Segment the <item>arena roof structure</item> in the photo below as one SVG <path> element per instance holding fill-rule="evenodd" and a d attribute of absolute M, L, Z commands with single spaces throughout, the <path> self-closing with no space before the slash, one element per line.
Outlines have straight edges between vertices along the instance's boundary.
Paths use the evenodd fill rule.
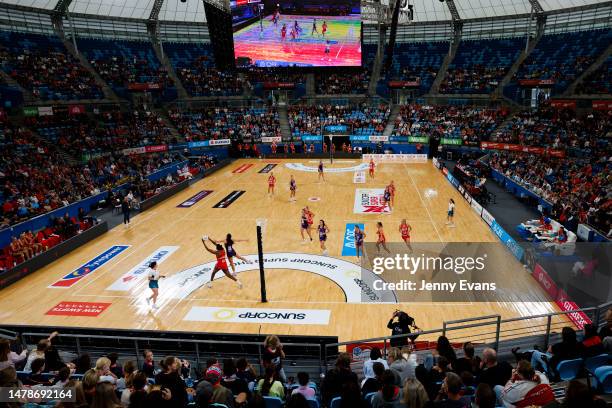
<path fill-rule="evenodd" d="M 160 38 L 169 41 L 208 41 L 204 1 L 223 9 L 229 10 L 229 0 L 131 0 L 0 0 L 0 26 L 7 30 L 52 33 L 56 30 L 58 21 L 63 21 L 64 30 L 68 33 L 73 32 L 78 36 L 148 40 L 152 23 Z M 543 17 L 547 19 L 545 31 L 549 33 L 609 27 L 612 20 L 612 0 L 407 0 L 414 8 L 413 19 L 409 20 L 406 13 L 401 14 L 397 41 L 449 41 L 458 25 L 462 26 L 463 38 L 526 36 L 534 33 L 537 17 Z M 365 25 L 364 42 L 373 41 L 376 23 L 389 24 L 395 0 L 362 0 L 362 17 Z"/>

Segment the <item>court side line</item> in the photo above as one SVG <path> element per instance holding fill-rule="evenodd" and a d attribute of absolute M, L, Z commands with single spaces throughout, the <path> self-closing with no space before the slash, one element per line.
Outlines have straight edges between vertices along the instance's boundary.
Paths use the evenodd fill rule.
<path fill-rule="evenodd" d="M 387 302 L 365 303 L 352 303 L 340 301 L 307 301 L 285 300 L 268 300 L 268 303 L 287 303 L 294 304 L 298 303 L 307 304 L 338 304 L 353 305 L 357 304 L 370 305 L 397 304 L 408 305 L 422 305 L 438 307 L 441 305 L 473 305 L 473 302 L 411 302 Z M 101 295 L 79 294 L 75 294 L 74 296 L 86 297 L 111 298 L 134 299 L 134 296 L 124 295 Z M 219 302 L 246 303 L 256 303 L 260 304 L 259 300 L 239 299 L 218 299 Z M 210 302 L 216 300 L 209 298 L 201 298 L 192 298 L 178 299 L 177 305 L 182 301 L 205 301 Z M 173 311 L 176 306 L 175 304 L 169 313 Z M 164 309 L 161 308 L 158 310 L 162 311 Z"/>
<path fill-rule="evenodd" d="M 411 180 L 413 185 L 416 190 L 421 202 L 424 207 L 435 230 L 440 242 L 444 242 L 443 241 L 429 210 L 429 208 L 425 203 L 420 192 L 418 187 L 411 174 L 410 173 L 409 169 L 406 164 L 403 164 L 403 165 L 407 172 L 409 177 Z"/>
<path fill-rule="evenodd" d="M 138 243 L 138 249 L 135 244 L 130 247 L 134 249 L 124 257 L 118 260 L 114 263 L 110 265 L 106 270 L 96 276 L 79 289 L 74 293 L 75 295 L 89 286 L 98 280 L 111 270 L 114 267 L 128 258 L 136 252 L 136 250 L 141 248 L 156 238 L 161 234 L 165 232 L 170 228 L 173 227 L 175 222 L 179 222 L 185 219 L 191 212 L 195 210 L 199 206 L 194 205 L 185 212 L 183 216 L 173 220 L 173 223 L 169 223 L 167 227 L 161 230 L 156 234 L 152 235 L 149 239 L 141 243 Z M 216 195 L 223 190 L 219 190 L 219 192 L 214 192 L 207 197 L 206 198 Z M 241 174 L 237 179 L 241 178 L 247 174 L 247 172 Z M 205 179 L 201 179 L 198 183 L 203 180 Z"/>

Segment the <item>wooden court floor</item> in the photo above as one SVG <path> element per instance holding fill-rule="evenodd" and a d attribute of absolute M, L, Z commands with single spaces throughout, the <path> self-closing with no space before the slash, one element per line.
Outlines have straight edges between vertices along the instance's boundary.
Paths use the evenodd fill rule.
<path fill-rule="evenodd" d="M 388 240 L 399 242 L 398 224 L 403 217 L 413 226 L 412 242 L 498 242 L 496 237 L 431 163 L 417 164 L 379 164 L 374 180 L 367 177 L 365 184 L 354 184 L 354 171 L 327 173 L 325 182 L 318 182 L 316 172 L 287 168 L 286 162 L 316 168 L 317 162 L 306 159 L 281 162 L 272 170 L 278 181 L 274 197 L 267 196 L 267 174 L 258 172 L 274 160 L 239 160 L 147 211 L 134 217 L 129 228 L 119 227 L 0 292 L 0 323 L 9 324 L 245 333 L 268 333 L 300 335 L 336 335 L 343 341 L 387 335 L 386 323 L 395 308 L 408 311 L 423 330 L 439 328 L 444 321 L 493 314 L 509 318 L 559 311 L 520 264 L 509 257 L 507 268 L 516 271 L 507 284 L 526 301 L 510 297 L 493 302 L 433 303 L 422 302 L 384 303 L 347 302 L 347 295 L 333 279 L 295 267 L 266 270 L 268 304 L 260 304 L 259 272 L 254 266 L 238 274 L 244 285 L 241 289 L 224 277 L 215 282 L 211 289 L 201 285 L 178 296 L 172 296 L 190 282 L 178 278 L 178 274 L 212 262 L 214 257 L 203 249 L 200 239 L 204 234 L 219 239 L 230 231 L 235 238 L 249 241 L 235 243 L 238 253 L 254 260 L 257 253 L 256 219 L 265 219 L 264 253 L 322 255 L 317 241 L 303 243 L 299 233 L 300 210 L 307 204 L 315 214 L 315 222 L 323 218 L 329 226 L 328 247 L 330 257 L 357 264 L 356 257 L 341 257 L 346 222 L 359 222 L 365 225 L 366 241 L 375 241 L 376 221 L 383 222 Z M 236 308 L 248 310 L 271 309 L 296 309 L 328 312 L 328 323 L 319 324 L 248 323 L 234 322 L 229 311 Z M 171 248 L 171 252 L 159 266 L 160 273 L 169 277 L 160 281 L 159 310 L 152 311 L 144 299 L 151 294 L 144 279 L 122 280 L 126 273 L 133 270 L 162 247 Z M 391 214 L 354 214 L 355 188 L 383 188 L 393 179 L 397 190 L 395 206 Z M 115 245 L 130 245 L 125 250 L 84 276 L 70 287 L 60 288 L 49 286 Z M 84 302 L 105 303 L 105 309 L 91 316 L 70 316 L 47 313 L 61 302 Z M 195 308 L 225 308 L 217 321 L 185 320 Z M 455 229 L 446 225 L 447 202 L 452 196 L 456 203 Z M 188 209 L 176 207 L 203 189 L 213 191 Z M 212 207 L 234 191 L 245 192 L 226 208 Z M 291 173 L 297 181 L 297 202 L 290 202 L 288 185 Z M 340 160 L 327 168 L 345 168 L 362 164 L 358 161 Z M 108 290 L 117 285 L 123 290 Z"/>

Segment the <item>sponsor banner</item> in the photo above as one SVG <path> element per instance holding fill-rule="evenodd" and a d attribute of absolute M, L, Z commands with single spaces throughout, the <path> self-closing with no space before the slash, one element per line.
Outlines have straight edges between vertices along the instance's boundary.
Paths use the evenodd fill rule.
<path fill-rule="evenodd" d="M 316 309 L 280 309 L 260 308 L 256 307 L 252 308 L 203 307 L 196 306 L 191 308 L 183 320 L 190 321 L 216 322 L 227 323 L 246 323 L 269 324 L 308 325 L 329 325 L 330 310 Z"/>
<path fill-rule="evenodd" d="M 459 185 L 458 190 L 459 191 L 461 195 L 463 195 L 465 191 L 464 187 L 461 185 Z"/>
<path fill-rule="evenodd" d="M 357 184 L 365 183 L 366 182 L 366 178 L 365 171 L 358 171 L 354 173 L 354 183 Z"/>
<path fill-rule="evenodd" d="M 372 159 L 378 163 L 423 163 L 427 161 L 427 154 L 362 154 L 362 160 L 368 162 Z"/>
<path fill-rule="evenodd" d="M 137 147 L 135 148 L 127 148 L 122 150 L 123 155 L 127 156 L 130 155 L 143 154 L 146 152 L 145 147 Z"/>
<path fill-rule="evenodd" d="M 515 257 L 520 261 L 522 261 L 524 253 L 524 249 L 498 224 L 494 219 L 490 225 L 491 229 L 506 246 Z"/>
<path fill-rule="evenodd" d="M 444 145 L 462 145 L 462 140 L 457 138 L 441 138 L 441 144 Z"/>
<path fill-rule="evenodd" d="M 388 142 L 389 140 L 389 136 L 377 135 L 373 135 L 369 136 L 369 141 L 374 142 Z"/>
<path fill-rule="evenodd" d="M 157 83 L 129 83 L 128 86 L 128 90 L 133 91 L 140 91 L 155 90 L 159 90 L 162 88 L 161 84 Z"/>
<path fill-rule="evenodd" d="M 566 315 L 579 329 L 583 328 L 585 324 L 591 323 L 591 320 L 581 311 L 579 311 L 580 307 L 575 303 L 569 299 L 566 292 L 558 287 L 552 278 L 548 274 L 540 264 L 536 264 L 532 274 L 534 278 L 549 295 L 554 302 L 564 311 L 576 311 Z"/>
<path fill-rule="evenodd" d="M 213 139 L 208 141 L 210 146 L 216 146 L 231 145 L 231 139 Z"/>
<path fill-rule="evenodd" d="M 273 168 L 277 166 L 277 164 L 269 163 L 268 162 L 265 167 L 261 169 L 258 173 L 268 173 L 272 171 L 273 169 Z"/>
<path fill-rule="evenodd" d="M 376 189 L 356 189 L 354 205 L 354 214 L 375 214 L 390 213 L 391 211 L 387 204 L 383 205 L 384 189 L 380 188 Z"/>
<path fill-rule="evenodd" d="M 262 137 L 261 140 L 262 143 L 281 143 L 282 141 L 282 137 L 280 136 L 276 136 L 272 137 Z"/>
<path fill-rule="evenodd" d="M 579 225 L 578 223 L 576 235 L 581 239 L 588 242 L 591 241 L 592 237 L 593 229 L 587 225 L 580 223 Z"/>
<path fill-rule="evenodd" d="M 563 108 L 576 109 L 576 100 L 558 99 L 552 99 L 550 105 L 554 108 Z"/>
<path fill-rule="evenodd" d="M 168 146 L 166 145 L 151 145 L 149 146 L 145 146 L 145 151 L 146 153 L 159 152 L 167 151 L 168 150 Z"/>
<path fill-rule="evenodd" d="M 466 191 L 464 194 L 464 197 L 467 202 L 471 205 L 472 199 L 471 195 Z"/>
<path fill-rule="evenodd" d="M 84 114 L 86 110 L 84 105 L 70 105 L 68 108 L 68 114 L 71 115 L 77 115 Z"/>
<path fill-rule="evenodd" d="M 36 107 L 24 107 L 23 110 L 23 115 L 27 117 L 38 116 L 38 108 Z"/>
<path fill-rule="evenodd" d="M 323 136 L 319 135 L 303 135 L 302 134 L 301 139 L 303 142 L 320 142 L 323 140 Z"/>
<path fill-rule="evenodd" d="M 209 195 L 214 191 L 211 190 L 202 190 L 177 206 L 177 208 L 189 208 L 191 207 L 204 198 Z"/>
<path fill-rule="evenodd" d="M 189 147 L 187 148 L 191 148 L 208 147 L 209 145 L 209 144 L 207 140 L 203 141 L 188 142 L 187 146 Z"/>
<path fill-rule="evenodd" d="M 528 87 L 531 86 L 551 86 L 555 84 L 555 80 L 553 79 L 520 79 L 519 81 L 519 85 Z"/>
<path fill-rule="evenodd" d="M 368 169 L 368 163 L 362 163 L 361 164 L 349 167 L 325 167 L 324 170 L 325 173 L 338 173 L 349 172 L 364 171 Z M 308 172 L 318 172 L 318 166 L 307 166 L 301 163 L 286 163 L 284 166 L 292 170 Z"/>
<path fill-rule="evenodd" d="M 367 135 L 350 135 L 349 138 L 351 142 L 369 142 L 370 140 L 369 136 Z"/>
<path fill-rule="evenodd" d="M 82 265 L 72 272 L 64 276 L 63 278 L 49 286 L 55 288 L 64 288 L 73 286 L 84 277 L 92 273 L 99 268 L 130 247 L 130 245 L 114 245 L 91 260 Z"/>
<path fill-rule="evenodd" d="M 474 199 L 472 199 L 471 204 L 471 206 L 475 213 L 481 216 L 483 209 L 483 207 Z"/>
<path fill-rule="evenodd" d="M 608 110 L 612 110 L 612 100 L 595 100 L 593 101 L 592 102 L 592 109 L 595 110 L 603 110 L 607 111 Z M 24 109 L 24 114 L 25 112 L 25 107 Z"/>
<path fill-rule="evenodd" d="M 232 171 L 232 173 L 242 173 L 244 172 L 253 166 L 253 164 L 244 164 L 240 166 Z"/>
<path fill-rule="evenodd" d="M 394 291 L 387 289 L 374 289 L 374 281 L 382 279 L 368 269 L 342 259 L 311 254 L 283 253 L 264 253 L 264 265 L 267 270 L 275 269 L 292 270 L 297 270 L 322 276 L 334 282 L 343 290 L 347 303 L 380 303 L 385 302 L 396 303 L 397 299 Z M 165 287 L 174 288 L 168 291 L 161 290 L 158 302 L 162 304 L 171 299 L 184 299 L 209 282 L 216 261 L 211 261 L 170 275 L 162 283 Z M 236 272 L 239 274 L 243 272 L 259 270 L 259 261 L 257 255 L 248 255 L 244 258 L 253 263 L 247 263 L 239 260 L 235 261 Z M 217 274 L 214 280 L 223 279 L 225 275 Z"/>
<path fill-rule="evenodd" d="M 291 82 L 264 82 L 264 89 L 268 90 L 273 89 L 286 89 L 286 90 L 295 88 L 295 83 Z"/>
<path fill-rule="evenodd" d="M 393 81 L 388 81 L 388 87 L 391 88 L 416 88 L 420 87 L 420 81 L 402 81 L 397 80 Z"/>
<path fill-rule="evenodd" d="M 45 313 L 46 315 L 69 316 L 82 316 L 95 317 L 99 315 L 111 305 L 111 303 L 85 302 L 61 302 Z"/>
<path fill-rule="evenodd" d="M 408 138 L 408 142 L 411 143 L 417 143 L 428 144 L 428 138 L 424 136 L 409 136 Z"/>
<path fill-rule="evenodd" d="M 336 133 L 340 133 L 347 132 L 347 126 L 345 125 L 328 125 L 324 127 L 327 132 Z"/>
<path fill-rule="evenodd" d="M 236 190 L 231 193 L 224 198 L 219 202 L 212 207 L 215 208 L 226 208 L 228 207 L 234 202 L 242 195 L 246 192 L 242 190 Z"/>
<path fill-rule="evenodd" d="M 433 156 L 432 163 L 435 167 L 439 169 L 441 167 L 439 162 L 437 158 Z"/>
<path fill-rule="evenodd" d="M 360 223 L 347 223 L 345 229 L 343 240 L 342 256 L 357 256 L 356 252 L 354 236 L 354 230 L 356 224 L 359 228 L 364 232 L 364 224 Z"/>
<path fill-rule="evenodd" d="M 505 150 L 528 153 L 542 155 L 549 155 L 555 157 L 565 157 L 565 152 L 561 150 L 550 149 L 541 147 L 525 146 L 514 144 L 510 144 L 494 142 L 481 142 L 481 149 Z"/>
<path fill-rule="evenodd" d="M 53 116 L 53 108 L 51 107 L 38 107 L 38 115 L 41 116 Z"/>
<path fill-rule="evenodd" d="M 107 290 L 114 291 L 128 291 L 134 287 L 144 278 L 149 265 L 152 262 L 156 262 L 159 264 L 163 263 L 167 258 L 179 248 L 178 246 L 162 246 L 155 251 L 133 268 L 124 274 L 111 285 L 105 289 Z"/>

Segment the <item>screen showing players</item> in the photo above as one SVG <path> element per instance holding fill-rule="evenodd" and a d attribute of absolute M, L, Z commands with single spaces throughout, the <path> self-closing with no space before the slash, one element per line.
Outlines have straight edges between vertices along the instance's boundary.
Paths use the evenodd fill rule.
<path fill-rule="evenodd" d="M 230 4 L 232 12 L 234 48 L 237 67 L 283 67 L 289 66 L 304 67 L 351 66 L 361 66 L 361 20 L 359 0 L 298 0 L 287 2 L 278 2 L 278 0 L 231 0 Z"/>

